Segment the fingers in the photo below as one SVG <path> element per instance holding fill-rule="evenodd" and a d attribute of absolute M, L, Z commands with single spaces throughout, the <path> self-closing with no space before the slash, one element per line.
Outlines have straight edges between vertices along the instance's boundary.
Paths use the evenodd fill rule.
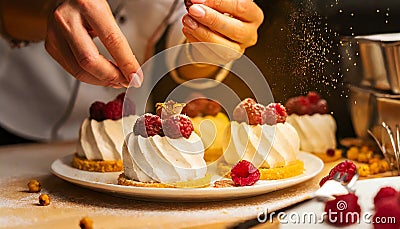
<path fill-rule="evenodd" d="M 96 33 L 96 34 L 108 50 L 126 79 L 130 82 L 135 75 L 139 70 L 140 66 L 131 49 L 128 42 L 123 34 L 119 28 L 113 16 L 108 4 L 98 4 L 97 1 L 80 1 L 83 9 L 83 15 L 89 25 Z M 137 83 L 142 83 L 143 77 L 141 74 L 138 74 L 140 81 Z M 138 81 L 137 77 L 135 80 Z"/>
<path fill-rule="evenodd" d="M 118 87 L 123 86 L 128 87 L 133 77 L 133 86 L 138 87 L 142 84 L 143 78 L 138 62 L 133 54 L 125 37 L 120 30 L 116 23 L 109 7 L 106 1 L 75 0 L 65 1 L 65 2 L 58 7 L 50 18 L 48 28 L 48 35 L 46 39 L 46 48 L 52 57 L 58 61 L 64 68 L 78 79 L 84 82 L 98 85 Z M 115 63 L 110 61 L 100 54 L 92 39 L 93 36 L 98 36 L 114 59 Z"/>
<path fill-rule="evenodd" d="M 91 84 L 105 86 L 110 86 L 116 88 L 123 87 L 116 82 L 113 83 L 109 81 L 100 79 L 96 76 L 90 73 L 81 67 L 76 60 L 75 56 L 66 40 L 63 37 L 61 31 L 54 29 L 57 27 L 50 27 L 47 34 L 45 42 L 45 47 L 48 52 L 63 68 L 80 81 Z M 119 74 L 122 75 L 122 73 Z"/>
<path fill-rule="evenodd" d="M 206 0 L 208 1 L 200 0 L 192 0 L 193 4 L 188 10 L 190 18 L 183 18 L 185 23 L 186 20 L 186 25 L 191 27 L 191 29 L 196 30 L 198 25 L 201 24 L 213 31 L 239 44 L 242 49 L 252 46 L 257 42 L 258 35 L 257 31 L 263 19 L 263 15 L 262 11 L 253 1 L 249 0 Z M 192 23 L 191 22 L 190 17 L 198 24 Z M 197 4 L 202 2 L 204 4 Z"/>
<path fill-rule="evenodd" d="M 206 0 L 208 1 L 200 0 L 192 0 L 192 4 L 203 4 L 221 13 L 226 13 L 242 21 L 251 23 L 255 23 L 256 25 L 260 25 L 263 20 L 263 13 L 261 9 L 251 0 L 232 0 L 228 1 L 224 0 Z"/>
<path fill-rule="evenodd" d="M 193 31 L 188 30 L 185 26 L 182 31 L 186 37 L 188 41 L 192 43 L 197 43 L 192 47 L 198 51 L 199 55 L 196 55 L 197 58 L 195 58 L 196 61 L 201 62 L 210 63 L 216 65 L 222 65 L 227 63 L 232 60 L 239 58 L 242 54 L 239 50 L 244 50 L 240 48 L 238 44 L 228 40 L 216 34 L 213 35 L 214 39 L 207 40 L 203 38 L 199 38 L 192 34 Z M 208 42 L 206 43 L 199 43 L 201 42 Z M 202 29 L 207 30 L 203 27 Z"/>

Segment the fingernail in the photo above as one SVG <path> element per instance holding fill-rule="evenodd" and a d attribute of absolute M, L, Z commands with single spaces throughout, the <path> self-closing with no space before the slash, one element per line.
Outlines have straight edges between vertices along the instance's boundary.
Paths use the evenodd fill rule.
<path fill-rule="evenodd" d="M 197 29 L 198 27 L 198 26 L 197 22 L 193 20 L 193 19 L 188 16 L 187 15 L 184 19 L 184 23 L 189 27 L 192 29 Z"/>
<path fill-rule="evenodd" d="M 199 5 L 196 4 L 196 5 L 191 6 L 189 9 L 189 13 L 194 16 L 197 17 L 204 17 L 206 12 L 205 12 L 204 8 L 203 8 Z"/>
<path fill-rule="evenodd" d="M 189 35 L 193 33 L 191 32 L 192 30 L 186 26 L 184 26 L 182 30 L 184 34 L 189 34 Z"/>
<path fill-rule="evenodd" d="M 139 88 L 141 86 L 142 82 L 142 81 L 138 74 L 137 73 L 133 73 L 132 80 L 132 84 L 135 88 Z"/>
<path fill-rule="evenodd" d="M 206 0 L 192 0 L 190 1 L 194 4 L 202 4 L 206 2 Z"/>

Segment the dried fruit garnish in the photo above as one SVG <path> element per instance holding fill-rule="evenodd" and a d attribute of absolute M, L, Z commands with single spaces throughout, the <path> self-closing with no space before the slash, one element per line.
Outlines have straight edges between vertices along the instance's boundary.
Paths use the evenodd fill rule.
<path fill-rule="evenodd" d="M 162 119 L 166 119 L 174 115 L 179 114 L 181 113 L 186 104 L 184 103 L 178 103 L 172 100 L 170 100 L 164 103 L 157 103 L 156 106 L 156 114 L 162 118 Z"/>
<path fill-rule="evenodd" d="M 258 181 L 260 177 L 260 173 L 258 169 L 250 162 L 245 160 L 243 160 L 239 162 L 232 168 L 230 175 L 232 179 L 233 182 L 238 186 L 249 186 L 254 184 Z"/>

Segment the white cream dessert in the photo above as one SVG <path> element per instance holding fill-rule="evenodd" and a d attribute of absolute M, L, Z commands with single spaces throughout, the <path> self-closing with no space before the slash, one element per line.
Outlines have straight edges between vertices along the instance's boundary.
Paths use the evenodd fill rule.
<path fill-rule="evenodd" d="M 278 123 L 272 126 L 267 124 L 259 125 L 250 125 L 244 122 L 240 123 L 233 121 L 226 132 L 226 137 L 229 142 L 224 155 L 225 161 L 230 164 L 234 164 L 241 160 L 246 160 L 251 162 L 256 166 L 260 166 L 266 168 L 275 168 L 285 166 L 296 160 L 299 152 L 300 141 L 296 131 L 289 123 Z"/>
<path fill-rule="evenodd" d="M 250 162 L 260 169 L 261 179 L 279 179 L 286 178 L 298 175 L 302 173 L 304 169 L 304 164 L 297 159 L 300 147 L 300 140 L 295 128 L 285 121 L 287 116 L 285 107 L 278 103 L 272 103 L 265 107 L 248 98 L 242 101 L 235 109 L 233 115 L 234 119 L 226 130 L 224 143 L 223 147 L 224 151 L 224 158 L 227 164 L 232 165 L 241 160 L 245 160 Z"/>
<path fill-rule="evenodd" d="M 138 136 L 133 133 L 129 134 L 127 138 L 126 148 L 124 148 L 123 154 L 124 170 L 125 176 L 131 179 L 142 182 L 158 182 L 168 184 L 172 184 L 178 182 L 183 182 L 200 179 L 206 176 L 207 167 L 204 158 L 204 148 L 199 136 L 193 132 L 188 139 L 182 137 L 177 139 L 173 139 L 163 136 L 158 135 L 147 137 Z"/>
<path fill-rule="evenodd" d="M 329 114 L 324 114 L 302 115 L 293 114 L 288 116 L 287 122 L 294 126 L 298 133 L 301 140 L 300 145 L 301 150 L 308 152 L 321 153 L 325 153 L 329 149 L 336 149 L 336 123 L 333 117 Z"/>
<path fill-rule="evenodd" d="M 72 165 L 76 168 L 89 171 L 106 172 L 120 171 L 123 169 L 122 158 L 122 151 L 125 135 L 131 131 L 130 128 L 135 122 L 138 116 L 134 115 L 135 111 L 135 105 L 130 99 L 125 99 L 125 93 L 122 93 L 113 100 L 106 104 L 102 102 L 97 101 L 92 104 L 90 108 L 90 117 L 84 119 L 80 128 L 79 135 L 75 157 L 73 158 Z M 125 110 L 123 104 L 125 101 Z"/>
<path fill-rule="evenodd" d="M 134 115 L 130 115 L 121 119 L 115 120 L 107 119 L 100 122 L 90 118 L 86 118 L 81 125 L 79 139 L 77 149 L 77 153 L 79 157 L 85 158 L 89 160 L 107 160 L 109 161 L 122 160 L 122 150 L 125 137 L 123 133 L 127 134 L 131 131 L 127 128 L 133 126 L 138 116 Z"/>
<path fill-rule="evenodd" d="M 123 156 L 124 172 L 118 179 L 118 183 L 122 185 L 126 185 L 146 187 L 170 188 L 181 187 L 204 187 L 210 185 L 210 178 L 206 176 L 207 166 L 204 157 L 204 146 L 201 139 L 193 130 L 193 124 L 188 116 L 180 114 L 184 105 L 171 101 L 157 105 L 163 108 L 157 110 L 158 115 L 147 113 L 139 117 L 136 121 L 132 132 L 127 136 L 123 150 Z"/>
<path fill-rule="evenodd" d="M 286 105 L 289 115 L 287 119 L 288 123 L 292 124 L 298 133 L 300 138 L 300 149 L 303 151 L 313 153 L 319 157 L 325 162 L 337 160 L 341 157 L 341 151 L 336 149 L 337 145 L 336 136 L 336 128 L 337 130 L 336 122 L 332 115 L 328 113 L 328 109 L 326 100 L 322 99 L 318 93 L 314 92 L 310 92 L 305 96 L 300 96 L 289 99 Z"/>

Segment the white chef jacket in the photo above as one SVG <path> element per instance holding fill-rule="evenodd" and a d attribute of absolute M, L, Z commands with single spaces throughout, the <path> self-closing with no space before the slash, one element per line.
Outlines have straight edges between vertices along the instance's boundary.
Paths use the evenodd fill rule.
<path fill-rule="evenodd" d="M 80 125 L 83 119 L 89 115 L 89 106 L 95 101 L 108 101 L 125 90 L 91 85 L 79 82 L 55 62 L 45 50 L 43 42 L 31 44 L 27 47 L 12 51 L 6 41 L 0 39 L 0 126 L 17 135 L 30 139 L 42 141 L 77 139 Z M 180 43 L 185 39 L 181 30 L 183 25 L 180 21 L 186 10 L 182 0 L 145 0 L 109 0 L 113 12 L 118 11 L 115 15 L 121 29 L 127 38 L 134 53 L 141 65 L 153 52 L 154 43 L 158 40 L 170 24 L 167 37 L 167 46 L 171 47 Z M 97 41 L 101 53 L 108 55 L 105 49 Z M 125 20 L 122 24 L 122 16 Z M 142 95 L 136 94 L 139 98 Z"/>

